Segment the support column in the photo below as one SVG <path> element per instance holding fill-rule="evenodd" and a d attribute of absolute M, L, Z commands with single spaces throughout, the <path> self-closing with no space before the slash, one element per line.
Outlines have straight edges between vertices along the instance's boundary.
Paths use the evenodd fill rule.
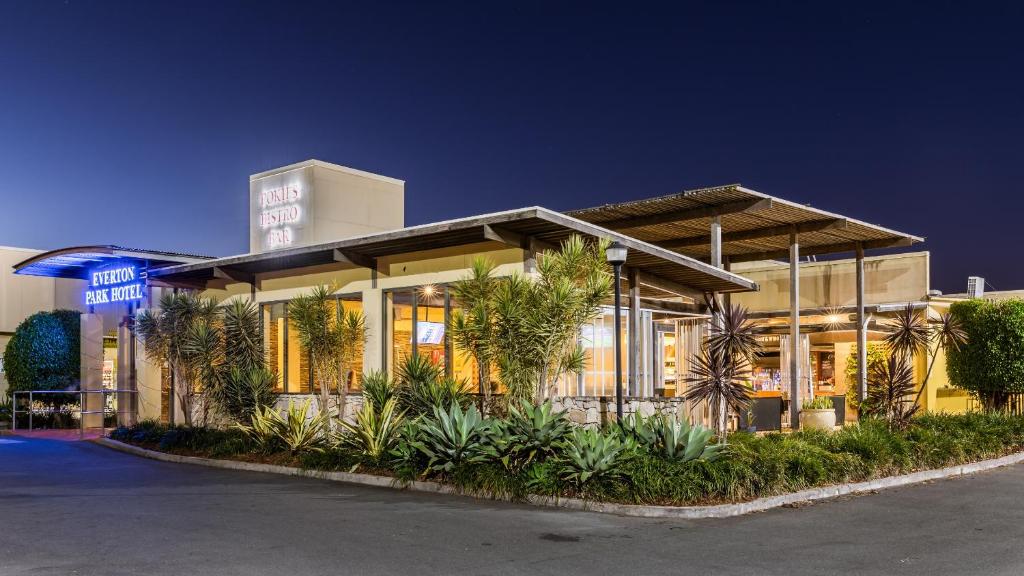
<path fill-rule="evenodd" d="M 865 287 L 864 254 L 862 243 L 857 243 L 856 248 L 856 298 L 857 346 L 857 373 L 856 384 L 858 392 L 858 400 L 863 401 L 867 395 L 867 381 L 866 377 L 867 367 L 867 342 L 865 308 Z"/>
<path fill-rule="evenodd" d="M 102 428 L 103 420 L 104 394 L 94 392 L 103 390 L 102 373 L 104 359 L 103 350 L 103 316 L 96 314 L 81 314 L 80 319 L 80 390 L 86 393 L 80 395 L 82 411 L 91 413 L 80 415 L 82 427 L 86 429 Z"/>
<path fill-rule="evenodd" d="M 627 268 L 627 274 L 629 286 L 628 300 L 629 320 L 628 337 L 629 381 L 629 391 L 631 396 L 644 396 L 644 387 L 641 379 L 642 351 L 642 335 L 643 325 L 640 307 L 640 296 L 639 273 L 636 268 Z"/>
<path fill-rule="evenodd" d="M 798 236 L 794 231 L 790 236 L 790 327 L 791 331 L 789 360 L 790 364 L 790 418 L 791 430 L 799 429 L 800 393 L 800 331 L 799 296 L 799 249 Z"/>

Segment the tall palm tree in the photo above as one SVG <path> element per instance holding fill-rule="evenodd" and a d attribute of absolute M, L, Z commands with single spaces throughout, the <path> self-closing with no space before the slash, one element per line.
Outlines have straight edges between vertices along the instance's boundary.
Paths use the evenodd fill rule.
<path fill-rule="evenodd" d="M 926 312 L 918 313 L 910 303 L 889 323 L 890 333 L 884 338 L 889 349 L 894 355 L 901 356 L 911 368 L 911 379 L 913 374 L 913 360 L 921 349 L 930 357 L 925 376 L 912 404 L 916 407 L 927 386 L 939 352 L 957 349 L 967 343 L 967 336 L 958 319 L 948 311 L 940 316 L 938 321 L 933 323 L 928 321 Z"/>
<path fill-rule="evenodd" d="M 217 312 L 217 304 L 212 300 L 201 297 L 191 292 L 174 293 L 166 292 L 161 296 L 157 310 L 145 310 L 136 318 L 136 328 L 148 357 L 167 366 L 171 373 L 174 384 L 173 393 L 178 400 L 187 425 L 193 425 L 193 401 L 197 392 L 196 383 L 195 364 L 191 362 L 186 342 L 193 325 L 198 322 L 214 323 Z"/>
<path fill-rule="evenodd" d="M 314 386 L 320 390 L 320 408 L 327 434 L 331 431 L 330 404 L 332 390 L 337 392 L 337 410 L 339 418 L 343 418 L 347 396 L 347 378 L 343 377 L 346 359 L 350 357 L 355 333 L 360 344 L 365 337 L 365 324 L 358 312 L 344 312 L 339 314 L 334 307 L 334 288 L 322 285 L 314 288 L 310 293 L 297 296 L 290 301 L 288 307 L 288 316 L 295 326 L 300 346 L 308 356 L 315 380 Z"/>

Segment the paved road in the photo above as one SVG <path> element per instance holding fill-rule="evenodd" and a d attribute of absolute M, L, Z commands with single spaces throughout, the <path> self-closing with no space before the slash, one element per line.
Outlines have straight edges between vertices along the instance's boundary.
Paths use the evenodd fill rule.
<path fill-rule="evenodd" d="M 928 574 L 1024 574 L 1024 466 L 972 477 L 730 519 L 691 521 L 648 520 L 553 510 L 445 496 L 407 493 L 312 480 L 162 463 L 122 454 L 90 443 L 18 438 L 0 436 L 0 575 L 36 574 L 121 575 L 197 575 L 488 574 L 574 575 L 649 574 Z"/>

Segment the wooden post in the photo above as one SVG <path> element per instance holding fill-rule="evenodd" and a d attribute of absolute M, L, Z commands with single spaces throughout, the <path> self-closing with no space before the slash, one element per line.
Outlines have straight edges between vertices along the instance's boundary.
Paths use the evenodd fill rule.
<path fill-rule="evenodd" d="M 856 246 L 856 293 L 857 349 L 857 375 L 856 382 L 858 393 L 857 397 L 862 403 L 867 395 L 867 382 L 866 378 L 867 366 L 867 342 L 865 308 L 865 285 L 864 254 L 863 245 L 858 242 Z"/>
<path fill-rule="evenodd" d="M 793 232 L 790 236 L 790 330 L 791 328 L 789 365 L 790 371 L 790 409 L 791 429 L 796 431 L 799 427 L 800 395 L 800 327 L 799 294 L 799 246 L 797 233 Z"/>
<path fill-rule="evenodd" d="M 641 378 L 641 366 L 642 362 L 641 353 L 641 338 L 643 327 L 640 305 L 640 296 L 639 273 L 637 269 L 630 267 L 627 271 L 629 287 L 628 301 L 629 318 L 628 341 L 628 351 L 630 382 L 628 390 L 632 396 L 644 396 L 644 387 Z"/>

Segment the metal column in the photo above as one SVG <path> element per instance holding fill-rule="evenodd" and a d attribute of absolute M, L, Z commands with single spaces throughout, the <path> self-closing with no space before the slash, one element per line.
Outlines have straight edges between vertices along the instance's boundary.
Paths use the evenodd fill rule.
<path fill-rule="evenodd" d="M 867 397 L 867 381 L 866 377 L 867 367 L 867 342 L 865 308 L 865 281 L 863 245 L 858 242 L 856 246 L 856 293 L 857 351 L 857 382 L 858 398 L 861 402 Z"/>
<path fill-rule="evenodd" d="M 798 236 L 794 231 L 790 236 L 790 327 L 791 331 L 790 340 L 790 420 L 791 429 L 795 430 L 799 428 L 800 394 L 800 322 L 799 299 L 799 249 Z"/>

